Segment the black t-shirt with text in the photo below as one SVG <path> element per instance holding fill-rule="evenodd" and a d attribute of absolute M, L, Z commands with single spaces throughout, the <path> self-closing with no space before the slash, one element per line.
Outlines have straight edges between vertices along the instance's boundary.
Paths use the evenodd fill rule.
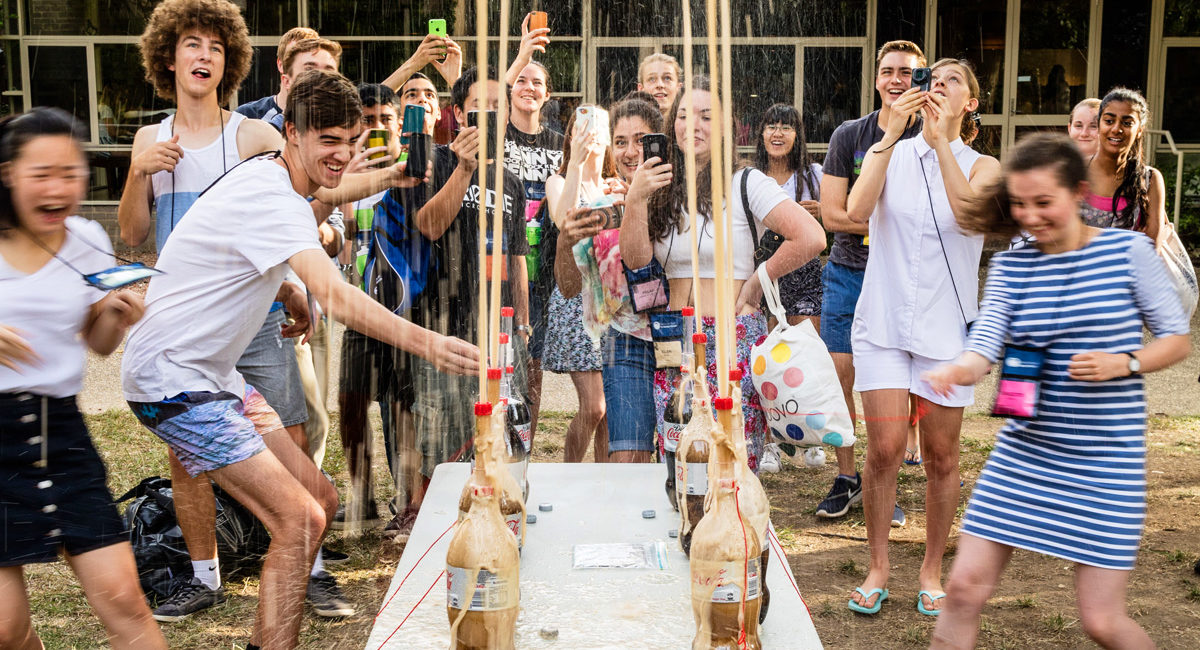
<path fill-rule="evenodd" d="M 834 132 L 830 139 L 828 152 L 823 162 L 823 174 L 848 179 L 847 196 L 861 172 L 863 160 L 870 148 L 884 138 L 885 131 L 878 126 L 879 111 L 877 110 L 863 117 L 842 123 Z M 829 255 L 830 261 L 859 270 L 866 268 L 869 247 L 863 245 L 862 235 L 834 232 L 834 242 Z M 907 128 L 900 139 L 910 138 L 922 132 L 922 120 L 916 119 L 913 125 Z"/>
<path fill-rule="evenodd" d="M 434 331 L 471 341 L 475 340 L 478 300 L 478 209 L 481 192 L 478 182 L 478 169 L 463 197 L 459 212 L 443 235 L 433 242 L 431 273 L 418 305 L 423 324 Z M 515 175 L 505 170 L 504 187 L 500 202 L 503 207 L 502 238 L 501 252 L 507 256 L 502 262 L 502 278 L 507 278 L 510 266 L 508 256 L 523 257 L 529 252 L 524 223 L 525 197 L 522 185 Z M 438 146 L 435 152 L 432 188 L 440 188 L 445 185 L 457 165 L 457 158 L 446 146 Z M 497 194 L 491 186 L 495 181 L 495 168 L 490 164 L 484 172 L 487 185 L 488 251 L 493 250 L 490 244 Z M 501 301 L 504 306 L 513 306 L 510 282 L 501 281 Z"/>

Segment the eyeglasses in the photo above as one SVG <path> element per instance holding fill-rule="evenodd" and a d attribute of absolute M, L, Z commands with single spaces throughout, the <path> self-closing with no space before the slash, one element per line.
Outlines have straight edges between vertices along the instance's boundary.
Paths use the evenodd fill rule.
<path fill-rule="evenodd" d="M 782 134 L 794 134 L 796 130 L 792 125 L 784 124 L 770 124 L 772 125 L 767 125 L 763 128 L 764 133 L 776 132 Z"/>

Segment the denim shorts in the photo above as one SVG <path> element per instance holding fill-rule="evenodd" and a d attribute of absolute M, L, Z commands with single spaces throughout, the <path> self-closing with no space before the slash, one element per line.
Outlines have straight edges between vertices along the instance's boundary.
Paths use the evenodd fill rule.
<path fill-rule="evenodd" d="M 820 327 L 820 335 L 830 353 L 852 353 L 851 333 L 856 305 L 860 295 L 865 271 L 851 268 L 828 260 L 822 275 L 823 292 Z"/>
<path fill-rule="evenodd" d="M 228 392 L 186 391 L 163 401 L 154 403 L 128 402 L 139 422 L 169 445 L 189 474 L 194 477 L 202 473 L 231 465 L 249 458 L 267 449 L 261 435 L 284 428 L 281 421 L 257 390 L 247 382 L 242 400 Z"/>
<path fill-rule="evenodd" d="M 283 337 L 279 331 L 287 318 L 281 309 L 270 313 L 236 364 L 236 368 L 248 384 L 254 386 L 278 416 L 285 427 L 305 423 L 308 418 L 304 395 L 295 350 L 296 339 Z"/>
<path fill-rule="evenodd" d="M 609 451 L 654 451 L 656 418 L 654 395 L 655 356 L 652 343 L 610 328 L 601 345 L 603 387 L 608 421 Z"/>

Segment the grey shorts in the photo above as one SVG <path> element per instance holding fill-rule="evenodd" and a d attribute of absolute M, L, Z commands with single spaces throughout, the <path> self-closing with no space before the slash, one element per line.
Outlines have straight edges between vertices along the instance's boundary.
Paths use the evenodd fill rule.
<path fill-rule="evenodd" d="M 303 389 L 295 353 L 296 339 L 282 337 L 280 330 L 287 317 L 282 309 L 268 314 L 265 322 L 247 347 L 236 365 L 238 372 L 242 374 L 246 382 L 254 387 L 265 399 L 267 404 L 277 413 L 284 427 L 305 423 L 308 418 Z"/>

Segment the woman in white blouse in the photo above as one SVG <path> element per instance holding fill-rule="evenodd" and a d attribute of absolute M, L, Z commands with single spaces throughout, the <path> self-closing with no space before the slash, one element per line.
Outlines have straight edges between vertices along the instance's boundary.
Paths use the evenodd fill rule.
<path fill-rule="evenodd" d="M 871 557 L 869 573 L 848 604 L 852 611 L 874 615 L 888 595 L 889 566 L 887 545 L 898 471 L 906 444 L 909 392 L 918 396 L 922 453 L 926 476 L 926 552 L 920 572 L 916 604 L 919 612 L 936 617 L 945 594 L 942 588 L 942 557 L 959 498 L 958 448 L 963 408 L 973 402 L 972 389 L 962 386 L 948 396 L 938 395 L 920 377 L 923 372 L 958 357 L 964 346 L 967 329 L 977 312 L 978 274 L 983 238 L 959 230 L 954 214 L 999 175 L 999 162 L 968 147 L 977 130 L 971 115 L 978 105 L 979 85 L 968 62 L 943 59 L 933 64 L 930 89 L 910 88 L 895 102 L 885 138 L 865 156 L 860 177 L 848 197 L 848 217 L 858 223 L 868 222 L 872 247 L 852 330 L 856 390 L 861 391 L 868 434 L 868 450 L 864 473 L 864 505 Z M 924 120 L 922 136 L 900 141 L 900 136 L 919 111 Z"/>

